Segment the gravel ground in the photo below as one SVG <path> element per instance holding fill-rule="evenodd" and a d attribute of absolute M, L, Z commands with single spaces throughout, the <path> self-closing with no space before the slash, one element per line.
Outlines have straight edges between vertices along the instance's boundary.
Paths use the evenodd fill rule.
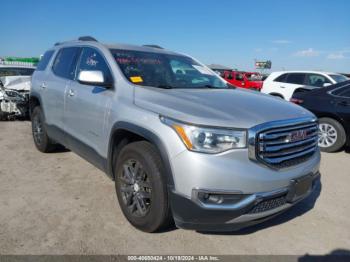
<path fill-rule="evenodd" d="M 0 254 L 217 254 L 288 254 L 292 255 L 317 254 L 327 254 L 350 249 L 350 190 L 350 153 L 322 154 L 321 172 L 322 176 L 322 186 L 306 200 L 275 219 L 239 232 L 224 234 L 208 234 L 178 229 L 156 234 L 148 234 L 136 230 L 124 218 L 118 206 L 113 182 L 100 171 L 73 153 L 69 152 L 42 154 L 36 150 L 32 141 L 30 126 L 30 122 L 0 122 Z"/>

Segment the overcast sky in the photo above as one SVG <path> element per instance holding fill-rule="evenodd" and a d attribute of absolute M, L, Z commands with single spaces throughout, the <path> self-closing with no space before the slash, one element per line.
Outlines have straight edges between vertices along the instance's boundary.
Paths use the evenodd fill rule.
<path fill-rule="evenodd" d="M 1 2 L 0 56 L 38 56 L 58 41 L 76 38 L 81 35 L 92 35 L 102 42 L 112 43 L 157 44 L 172 50 L 187 53 L 208 64 L 213 63 L 226 65 L 245 70 L 254 70 L 254 59 L 262 60 L 267 59 L 272 60 L 272 70 L 291 69 L 302 69 L 350 72 L 350 1 L 344 0 L 277 1 L 268 0 L 232 1 L 228 0 L 212 1 L 181 0 L 171 1 L 158 0 L 108 1 L 101 0 L 97 1 L 27 1 L 13 0 Z"/>

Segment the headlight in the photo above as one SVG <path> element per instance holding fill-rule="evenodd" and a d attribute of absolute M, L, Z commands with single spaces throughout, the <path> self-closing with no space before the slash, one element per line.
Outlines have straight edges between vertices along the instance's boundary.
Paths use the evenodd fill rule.
<path fill-rule="evenodd" d="M 246 146 L 246 131 L 242 130 L 206 127 L 196 126 L 186 123 L 178 122 L 178 121 L 161 116 L 160 118 L 163 123 L 169 126 L 174 129 L 181 139 L 187 148 L 192 151 L 207 153 L 218 153 L 232 149 L 245 148 Z"/>

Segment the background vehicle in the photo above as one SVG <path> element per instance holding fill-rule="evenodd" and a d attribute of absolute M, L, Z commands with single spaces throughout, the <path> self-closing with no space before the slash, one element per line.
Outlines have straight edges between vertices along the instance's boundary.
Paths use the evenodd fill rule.
<path fill-rule="evenodd" d="M 350 145 L 350 81 L 339 83 L 325 88 L 313 90 L 303 89 L 293 95 L 291 101 L 304 107 L 313 112 L 317 116 L 319 117 L 319 145 L 322 151 L 329 152 L 335 152 L 342 148 L 345 144 Z"/>
<path fill-rule="evenodd" d="M 13 61 L 6 61 L 1 59 L 0 62 L 0 120 L 14 119 L 19 118 L 24 118 L 28 117 L 29 109 L 29 100 L 30 84 L 31 76 L 34 72 L 35 68 L 32 63 L 19 62 Z"/>
<path fill-rule="evenodd" d="M 224 71 L 222 77 L 227 81 L 233 85 L 237 87 L 238 87 L 250 89 L 261 91 L 260 90 L 263 84 L 262 77 L 259 72 L 250 72 L 230 71 Z"/>
<path fill-rule="evenodd" d="M 190 57 L 154 46 L 105 45 L 88 36 L 75 41 L 59 43 L 45 53 L 33 76 L 30 103 L 33 139 L 37 148 L 42 152 L 52 151 L 59 142 L 92 163 L 114 179 L 119 203 L 126 218 L 138 229 L 149 232 L 157 231 L 169 225 L 174 220 L 176 225 L 181 228 L 203 230 L 233 230 L 264 221 L 282 212 L 308 196 L 315 187 L 319 177 L 320 152 L 317 146 L 317 128 L 316 117 L 307 110 L 288 102 L 238 88 L 230 88 L 228 83 L 204 65 Z"/>
<path fill-rule="evenodd" d="M 272 95 L 277 96 L 289 101 L 293 94 L 295 90 L 299 88 L 304 86 L 308 86 L 316 88 L 324 87 L 341 82 L 346 81 L 348 78 L 340 74 L 335 73 L 331 73 L 312 71 L 284 71 L 280 72 L 274 72 L 270 74 L 264 82 L 261 92 Z"/>

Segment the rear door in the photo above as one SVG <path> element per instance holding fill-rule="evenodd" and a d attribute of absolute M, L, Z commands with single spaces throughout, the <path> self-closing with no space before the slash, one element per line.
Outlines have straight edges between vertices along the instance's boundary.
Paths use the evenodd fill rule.
<path fill-rule="evenodd" d="M 54 131 L 64 131 L 64 125 L 63 121 L 65 101 L 65 94 L 66 90 L 74 76 L 75 68 L 80 49 L 79 47 L 67 47 L 65 48 L 61 48 L 57 53 L 52 64 L 52 67 L 49 71 L 48 77 L 43 82 L 41 87 L 44 89 L 44 109 L 46 120 L 46 122 L 49 126 L 54 128 Z M 54 138 L 55 136 L 58 134 L 54 134 Z"/>
<path fill-rule="evenodd" d="M 284 90 L 283 91 L 281 90 L 282 93 L 285 99 L 289 101 L 293 94 L 295 89 L 296 89 L 305 85 L 306 75 L 305 73 L 289 73 L 286 78 L 285 83 L 281 83 L 280 88 Z"/>
<path fill-rule="evenodd" d="M 46 52 L 45 53 L 43 57 L 42 57 L 33 74 L 31 81 L 31 94 L 42 98 L 42 105 L 41 105 L 45 112 L 46 107 L 46 103 L 45 99 L 47 88 L 47 79 L 51 71 L 49 68 L 50 62 L 55 52 L 55 50 L 50 50 Z"/>
<path fill-rule="evenodd" d="M 89 151 L 94 153 L 99 152 L 102 156 L 102 145 L 106 142 L 105 121 L 109 108 L 110 108 L 113 92 L 113 88 L 106 88 L 98 86 L 82 84 L 75 80 L 70 83 L 70 84 L 66 94 L 66 106 L 64 118 L 66 132 L 69 134 L 69 147 L 84 156 Z M 105 79 L 112 83 L 112 76 L 108 65 L 104 57 L 97 49 L 90 47 L 84 47 L 81 53 L 76 72 L 76 79 L 81 70 L 88 71 L 98 70 L 103 72 Z"/>

